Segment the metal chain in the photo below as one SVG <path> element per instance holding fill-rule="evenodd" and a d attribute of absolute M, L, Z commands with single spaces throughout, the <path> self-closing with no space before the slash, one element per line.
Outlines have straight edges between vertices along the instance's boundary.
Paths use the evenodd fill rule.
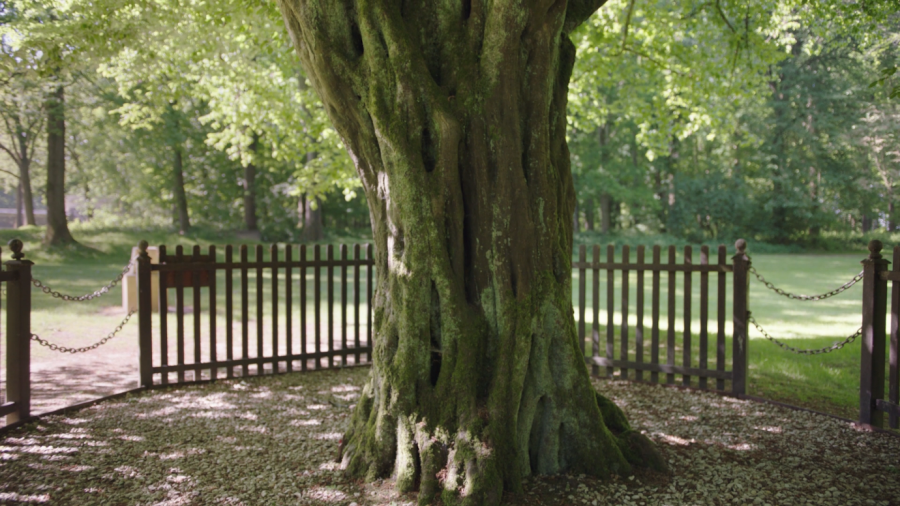
<path fill-rule="evenodd" d="M 861 336 L 862 330 L 862 326 L 852 335 L 840 342 L 836 342 L 833 346 L 817 349 L 797 349 L 779 341 L 767 333 L 756 321 L 751 315 L 748 320 L 766 339 L 774 343 L 783 349 L 792 353 L 799 354 L 814 355 L 828 353 L 838 350 L 851 343 Z"/>
<path fill-rule="evenodd" d="M 106 294 L 120 282 L 131 268 L 134 263 L 132 259 L 124 268 L 118 276 L 105 286 L 97 290 L 92 293 L 79 296 L 74 296 L 61 293 L 52 289 L 37 278 L 32 278 L 32 284 L 44 293 L 65 301 L 74 302 L 81 302 L 91 300 Z"/>
<path fill-rule="evenodd" d="M 89 346 L 78 348 L 70 348 L 51 343 L 41 338 L 35 334 L 31 334 L 30 339 L 54 351 L 58 351 L 62 353 L 72 353 L 70 354 L 82 353 L 93 350 L 105 344 L 116 336 L 120 332 L 137 310 L 132 310 L 116 328 L 108 335 L 99 341 Z"/>
<path fill-rule="evenodd" d="M 787 292 L 775 286 L 758 273 L 755 268 L 751 266 L 749 270 L 755 277 L 769 289 L 780 295 L 796 300 L 805 301 L 817 301 L 826 299 L 842 293 L 863 279 L 863 271 L 861 271 L 849 281 L 843 285 L 835 289 L 825 293 L 816 295 L 800 295 Z"/>

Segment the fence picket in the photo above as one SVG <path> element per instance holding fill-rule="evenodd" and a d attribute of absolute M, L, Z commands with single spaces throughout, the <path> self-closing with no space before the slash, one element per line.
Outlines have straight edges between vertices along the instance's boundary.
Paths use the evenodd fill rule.
<path fill-rule="evenodd" d="M 248 376 L 249 372 L 249 367 L 248 363 L 249 355 L 249 292 L 248 268 L 245 266 L 248 262 L 248 248 L 246 244 L 240 245 L 240 258 L 241 262 L 244 266 L 240 268 L 241 288 L 241 298 L 242 352 L 242 377 Z"/>
<path fill-rule="evenodd" d="M 300 340 L 301 354 L 304 358 L 301 362 L 301 370 L 306 371 L 308 367 L 307 332 L 307 281 L 306 277 L 307 271 L 306 263 L 308 258 L 306 244 L 300 246 L 300 253 L 299 253 L 301 264 L 299 268 L 300 274 L 299 286 L 300 292 Z"/>
<path fill-rule="evenodd" d="M 667 313 L 667 337 L 666 364 L 669 366 L 675 366 L 675 347 L 676 343 L 675 334 L 675 324 L 676 292 L 675 284 L 676 280 L 676 271 L 673 269 L 668 272 L 668 290 Z M 676 253 L 675 246 L 668 247 L 668 262 L 670 266 L 674 266 L 676 262 Z M 674 384 L 674 374 L 667 372 L 666 379 L 666 384 Z"/>
<path fill-rule="evenodd" d="M 642 244 L 637 247 L 637 262 L 638 266 L 637 275 L 636 300 L 636 311 L 635 352 L 635 362 L 642 364 L 644 360 L 644 325 L 643 321 L 644 317 L 644 290 L 645 292 L 644 280 L 645 248 Z M 643 381 L 643 370 L 637 368 L 635 378 L 638 381 Z"/>
<path fill-rule="evenodd" d="M 360 365 L 360 348 L 361 346 L 360 339 L 360 266 L 361 254 L 360 245 L 356 242 L 353 249 L 354 269 L 354 295 L 354 349 L 354 361 L 355 365 Z"/>
<path fill-rule="evenodd" d="M 692 349 L 691 318 L 692 320 L 692 272 L 686 268 L 684 275 L 683 300 L 683 365 L 686 369 L 691 367 Z M 692 247 L 688 245 L 684 247 L 684 255 L 683 262 L 686 267 L 692 265 Z M 690 386 L 691 382 L 691 376 L 683 374 L 682 381 L 683 386 Z"/>
<path fill-rule="evenodd" d="M 184 277 L 178 273 L 175 277 L 176 299 L 176 334 L 177 356 L 177 364 L 182 367 L 185 363 L 184 322 Z M 176 258 L 178 262 L 183 262 L 183 247 L 179 244 L 176 248 Z M 177 373 L 179 384 L 185 381 L 184 369 L 180 368 Z"/>
<path fill-rule="evenodd" d="M 163 369 L 168 366 L 168 301 L 167 294 L 168 290 L 166 277 L 162 273 L 158 276 L 159 284 L 159 289 L 158 293 L 159 303 L 159 317 L 160 329 L 159 333 L 160 341 L 160 365 Z M 166 256 L 166 246 L 161 244 L 158 248 L 159 254 L 159 260 L 161 263 L 165 262 Z M 164 385 L 168 384 L 168 372 L 162 372 L 160 382 Z"/>
<path fill-rule="evenodd" d="M 659 326 L 660 312 L 660 271 L 655 269 L 652 273 L 651 304 L 651 364 L 655 366 L 659 364 L 660 339 L 660 330 Z M 661 261 L 661 247 L 655 244 L 652 251 L 652 261 L 653 265 L 660 265 Z M 652 370 L 650 382 L 654 383 L 658 383 L 659 379 L 658 371 Z"/>
<path fill-rule="evenodd" d="M 614 269 L 610 267 L 607 271 L 607 307 L 606 350 L 606 359 L 611 362 L 614 358 L 614 341 L 615 327 L 614 323 L 615 301 L 615 273 Z M 615 245 L 607 245 L 607 263 L 612 265 L 615 261 Z M 606 370 L 606 377 L 613 377 L 613 368 L 610 362 Z"/>
<path fill-rule="evenodd" d="M 585 267 L 586 257 L 586 249 L 584 245 L 580 245 L 578 252 L 579 265 L 578 272 L 578 316 L 577 329 L 580 349 L 584 350 L 585 346 L 585 336 L 586 292 L 586 271 Z"/>
<path fill-rule="evenodd" d="M 263 269 L 261 265 L 264 260 L 264 247 L 260 244 L 255 247 L 256 278 L 255 276 L 256 286 L 256 340 L 257 346 L 256 357 L 258 360 L 256 374 L 260 375 L 264 374 L 265 364 L 266 362 L 261 359 L 265 358 L 264 349 L 264 322 L 263 307 L 264 303 L 263 288 Z"/>
<path fill-rule="evenodd" d="M 900 282 L 892 280 L 891 323 L 889 341 L 889 402 L 895 404 L 900 404 L 900 375 L 898 375 L 898 346 L 898 326 L 900 326 L 900 293 Z M 893 250 L 893 272 L 900 272 L 900 246 L 895 246 Z M 898 416 L 893 410 L 889 414 L 889 427 L 893 429 L 898 429 Z"/>
<path fill-rule="evenodd" d="M 709 274 L 705 271 L 701 271 L 700 276 L 700 319 L 699 368 L 705 370 L 708 366 L 708 308 Z M 701 245 L 701 251 L 700 264 L 704 266 L 709 264 L 709 247 L 706 245 Z M 699 377 L 699 389 L 708 389 L 708 381 L 706 376 Z"/>
<path fill-rule="evenodd" d="M 716 355 L 716 370 L 720 372 L 725 372 L 725 367 L 726 347 L 725 336 L 726 309 L 725 301 L 726 297 L 726 275 L 724 269 L 727 264 L 727 254 L 725 245 L 718 245 L 718 264 L 720 268 L 717 280 L 717 332 Z M 725 380 L 716 378 L 716 389 L 721 391 L 725 389 Z"/>
<path fill-rule="evenodd" d="M 314 272 L 313 297 L 314 301 L 314 325 L 315 347 L 315 369 L 321 369 L 321 310 L 320 305 L 321 299 L 320 274 L 321 268 L 319 265 L 321 254 L 321 249 L 319 244 L 314 245 L 314 259 L 315 263 Z"/>
<path fill-rule="evenodd" d="M 293 262 L 293 247 L 290 245 L 286 245 L 285 252 L 285 260 L 287 264 L 285 271 L 285 314 L 286 322 L 285 329 L 286 335 L 285 339 L 286 343 L 286 356 L 293 356 L 293 330 L 292 326 L 293 306 L 293 282 L 291 265 Z M 287 372 L 293 372 L 293 360 L 287 359 L 285 366 Z"/>
<path fill-rule="evenodd" d="M 630 263 L 630 248 L 627 244 L 622 247 L 622 262 L 625 266 L 622 270 L 621 307 L 621 334 L 620 359 L 624 362 L 628 362 L 629 336 L 628 318 L 629 304 L 629 291 L 630 285 L 628 264 Z M 623 366 L 620 371 L 621 379 L 628 379 L 628 369 Z"/>
<path fill-rule="evenodd" d="M 367 263 L 367 303 L 368 307 L 367 314 L 367 337 L 366 346 L 367 350 L 366 355 L 366 361 L 371 363 L 371 351 L 373 348 L 372 336 L 373 336 L 372 322 L 373 306 L 373 283 L 374 285 L 373 273 L 374 253 L 373 246 L 370 242 L 367 246 L 367 259 L 369 260 Z"/>
<path fill-rule="evenodd" d="M 341 351 L 342 355 L 341 365 L 346 367 L 348 363 L 347 330 L 347 267 L 346 262 L 348 258 L 347 253 L 347 249 L 345 243 L 339 246 L 341 260 L 344 262 L 341 266 Z"/>
<path fill-rule="evenodd" d="M 334 253 L 333 244 L 328 244 L 326 249 L 327 253 L 327 314 L 328 330 L 327 334 L 328 338 L 328 368 L 334 368 L 334 314 L 333 310 L 334 298 L 334 285 L 333 281 L 334 273 L 333 267 Z"/>
<path fill-rule="evenodd" d="M 278 267 L 274 266 L 271 269 L 271 288 L 272 293 L 271 298 L 271 312 L 272 310 L 271 322 L 272 356 L 276 358 L 272 363 L 272 373 L 278 373 L 280 369 L 280 363 L 277 357 L 281 356 L 279 344 L 278 321 L 278 307 L 279 303 L 278 290 Z M 277 262 L 279 257 L 277 244 L 270 245 L 270 259 L 273 263 Z"/>
<path fill-rule="evenodd" d="M 233 331 L 233 269 L 230 267 L 233 262 L 233 246 L 229 244 L 225 249 L 225 262 L 227 266 L 225 270 L 226 324 L 226 358 L 229 363 L 234 360 L 233 351 L 234 340 Z M 234 377 L 234 366 L 228 365 L 226 372 L 226 377 L 230 379 Z"/>
<path fill-rule="evenodd" d="M 209 271 L 209 286 L 208 291 L 209 303 L 209 319 L 208 323 L 209 329 L 209 354 L 211 366 L 210 371 L 210 380 L 216 380 L 218 373 L 216 319 L 217 312 L 216 309 L 216 277 L 217 271 L 215 268 Z M 213 244 L 208 247 L 209 262 L 217 263 L 216 248 Z"/>
<path fill-rule="evenodd" d="M 600 271 L 597 266 L 600 262 L 600 247 L 594 244 L 593 251 L 592 284 L 593 308 L 592 337 L 592 357 L 599 357 L 600 353 L 599 323 L 600 319 L 599 302 L 600 297 L 599 284 Z M 592 375 L 599 375 L 600 371 L 596 363 L 592 363 Z"/>
<path fill-rule="evenodd" d="M 193 332 L 193 343 L 194 353 L 193 362 L 196 366 L 193 371 L 195 381 L 200 380 L 202 375 L 201 368 L 202 360 L 201 351 L 201 318 L 200 283 L 200 271 L 188 271 L 190 274 L 192 293 L 192 310 Z M 200 245 L 194 245 L 192 252 L 192 261 L 199 261 L 200 255 Z"/>

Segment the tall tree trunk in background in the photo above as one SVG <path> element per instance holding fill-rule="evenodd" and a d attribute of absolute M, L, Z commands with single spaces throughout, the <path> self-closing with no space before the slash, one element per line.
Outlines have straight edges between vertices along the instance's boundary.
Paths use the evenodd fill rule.
<path fill-rule="evenodd" d="M 254 133 L 250 148 L 254 161 L 248 164 L 244 168 L 244 186 L 243 190 L 244 196 L 244 213 L 245 229 L 248 231 L 254 231 L 258 230 L 256 211 L 256 169 L 255 162 L 258 151 L 259 135 Z"/>
<path fill-rule="evenodd" d="M 19 116 L 15 116 L 14 119 L 18 142 L 19 192 L 17 206 L 21 203 L 24 207 L 24 212 L 25 224 L 30 225 L 36 225 L 34 210 L 32 186 L 30 177 L 31 155 L 29 151 L 29 141 L 31 141 L 33 146 L 35 139 L 29 139 L 29 134 L 22 125 Z"/>
<path fill-rule="evenodd" d="M 586 229 L 589 231 L 594 231 L 594 227 L 595 211 L 593 198 L 587 198 L 585 202 L 585 207 Z"/>
<path fill-rule="evenodd" d="M 888 232 L 893 232 L 896 228 L 896 224 L 894 220 L 894 197 L 893 193 L 888 193 Z"/>
<path fill-rule="evenodd" d="M 580 211 L 578 203 L 577 198 L 574 205 L 574 209 L 572 215 L 572 228 L 573 232 L 578 232 L 580 227 L 579 213 Z"/>
<path fill-rule="evenodd" d="M 601 232 L 605 234 L 609 233 L 611 225 L 612 201 L 609 194 L 604 193 L 600 195 L 601 218 Z"/>
<path fill-rule="evenodd" d="M 179 142 L 174 147 L 173 179 L 174 183 L 173 192 L 175 201 L 174 204 L 179 231 L 183 233 L 187 232 L 191 227 L 189 216 L 184 182 L 183 163 L 183 145 Z"/>
<path fill-rule="evenodd" d="M 632 464 L 664 465 L 648 439 L 629 429 L 621 410 L 593 390 L 575 330 L 571 297 L 571 262 L 575 197 L 565 136 L 567 92 L 576 50 L 567 35 L 603 2 L 540 0 L 526 4 L 482 1 L 435 2 L 280 0 L 279 4 L 304 67 L 357 167 L 372 218 L 378 281 L 374 302 L 373 368 L 345 433 L 341 465 L 351 474 L 371 480 L 395 475 L 399 491 L 419 490 L 419 504 L 431 504 L 439 493 L 444 504 L 498 505 L 505 489 L 520 493 L 524 476 L 570 472 L 605 477 L 613 473 L 630 473 Z"/>
<path fill-rule="evenodd" d="M 54 92 L 49 95 L 46 103 L 47 111 L 47 179 L 46 193 L 47 223 L 44 244 L 48 246 L 59 246 L 76 243 L 68 228 L 65 205 L 65 105 L 64 90 L 63 86 L 58 86 Z M 26 194 L 26 211 L 28 198 Z"/>
<path fill-rule="evenodd" d="M 22 187 L 21 182 L 17 184 L 16 191 L 16 216 L 15 227 L 18 228 L 22 226 L 24 222 L 23 217 Z"/>
<path fill-rule="evenodd" d="M 303 240 L 307 242 L 323 240 L 324 234 L 323 215 L 321 205 L 321 199 L 317 199 L 303 198 L 304 204 Z"/>

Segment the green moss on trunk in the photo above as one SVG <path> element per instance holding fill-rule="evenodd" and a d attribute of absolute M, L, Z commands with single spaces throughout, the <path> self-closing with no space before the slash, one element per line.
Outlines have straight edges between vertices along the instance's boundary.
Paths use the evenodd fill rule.
<path fill-rule="evenodd" d="M 498 504 L 504 490 L 520 491 L 523 476 L 571 471 L 599 476 L 631 472 L 631 465 L 647 461 L 620 411 L 610 403 L 597 402 L 577 340 L 570 297 L 573 189 L 565 137 L 566 92 L 575 54 L 567 33 L 592 11 L 588 2 L 538 2 L 528 9 L 503 2 L 429 2 L 281 0 L 282 11 L 306 71 L 354 159 L 366 193 L 373 225 L 378 281 L 374 302 L 373 372 L 346 435 L 342 464 L 352 474 L 372 479 L 393 476 L 400 491 L 419 490 L 420 503 L 427 504 L 439 495 L 444 504 Z"/>

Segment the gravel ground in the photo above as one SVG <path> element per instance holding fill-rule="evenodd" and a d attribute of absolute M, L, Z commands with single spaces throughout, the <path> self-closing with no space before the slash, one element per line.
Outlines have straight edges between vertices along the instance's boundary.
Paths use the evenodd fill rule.
<path fill-rule="evenodd" d="M 335 505 L 415 504 L 414 496 L 396 496 L 389 481 L 364 484 L 345 479 L 333 462 L 338 442 L 368 369 L 351 369 L 238 380 L 140 394 L 65 415 L 44 418 L 31 428 L 18 430 L 0 439 L 0 503 L 180 505 L 197 504 L 253 505 L 308 504 Z M 673 504 L 900 505 L 900 437 L 858 430 L 851 425 L 829 417 L 710 394 L 606 380 L 596 386 L 622 406 L 634 426 L 659 443 L 674 473 L 671 477 L 640 471 L 631 477 L 602 482 L 582 476 L 544 477 L 528 480 L 523 496 L 506 495 L 507 505 L 656 505 Z"/>

